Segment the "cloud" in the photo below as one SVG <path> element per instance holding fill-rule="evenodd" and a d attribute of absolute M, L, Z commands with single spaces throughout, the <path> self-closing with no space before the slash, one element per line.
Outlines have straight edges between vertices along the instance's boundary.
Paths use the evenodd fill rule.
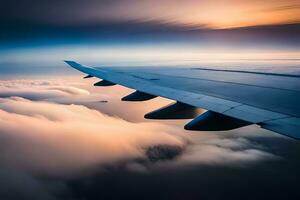
<path fill-rule="evenodd" d="M 244 147 L 239 150 L 235 150 L 228 148 L 222 147 L 219 143 L 223 144 L 221 139 L 216 145 L 196 145 L 190 148 L 185 155 L 178 159 L 177 164 L 182 165 L 204 164 L 213 165 L 218 165 L 239 166 L 243 166 L 252 162 L 256 162 L 266 160 L 274 159 L 277 157 L 272 154 L 258 149 L 253 149 L 253 147 L 248 148 Z M 235 143 L 239 146 L 244 145 L 238 141 L 233 139 L 231 142 Z"/>
<path fill-rule="evenodd" d="M 34 174 L 41 174 L 53 176 L 59 176 L 77 173 L 93 168 L 104 166 L 108 164 L 117 163 L 124 160 L 147 159 L 147 155 L 145 149 L 160 145 L 170 145 L 180 150 L 173 157 L 171 164 L 177 167 L 186 164 L 206 164 L 229 165 L 275 158 L 272 154 L 263 151 L 259 149 L 253 149 L 256 147 L 250 141 L 240 138 L 223 139 L 213 136 L 204 135 L 201 142 L 195 141 L 181 130 L 171 126 L 153 122 L 131 123 L 115 117 L 110 117 L 99 112 L 80 105 L 65 105 L 46 102 L 34 101 L 27 100 L 19 97 L 0 99 L 0 116 L 1 120 L 0 124 L 1 140 L 1 160 L 16 167 Z M 158 156 L 162 151 L 161 157 L 165 156 L 164 152 L 165 148 L 157 150 Z M 180 149 L 184 150 L 182 154 Z M 180 156 L 176 157 L 180 152 Z"/>
<path fill-rule="evenodd" d="M 144 121 L 143 115 L 163 105 L 167 105 L 171 101 L 161 98 L 145 105 L 144 103 L 136 104 L 138 103 L 129 103 L 120 101 L 121 97 L 134 91 L 120 86 L 115 86 L 110 89 L 93 87 L 94 80 L 82 80 L 82 77 L 79 76 L 71 80 L 57 79 L 49 81 L 39 80 L 16 80 L 0 81 L 0 97 L 4 98 L 11 97 L 20 97 L 35 101 L 40 100 L 64 104 L 76 104 L 83 105 L 89 108 L 94 109 L 111 116 L 116 116 L 127 121 L 137 122 Z M 135 109 L 135 112 L 128 112 L 127 110 Z M 104 100 L 108 102 L 106 103 L 100 102 Z M 127 109 L 123 109 L 125 106 Z"/>
<path fill-rule="evenodd" d="M 62 85 L 59 83 L 54 82 L 56 81 L 39 81 L 19 80 L 15 80 L 13 81 L 0 81 L 0 97 L 5 98 L 3 97 L 8 97 L 17 96 L 25 98 L 32 100 L 37 100 L 52 99 L 62 97 L 67 97 L 73 95 L 89 95 L 89 92 L 83 89 L 78 88 L 70 86 Z"/>
<path fill-rule="evenodd" d="M 4 142 L 1 146 L 2 152 L 7 152 L 2 154 L 3 160 L 23 169 L 32 170 L 36 170 L 46 174 L 55 175 L 61 175 L 71 173 L 100 165 L 127 159 L 138 158 L 142 156 L 142 148 L 155 144 L 172 144 L 181 146 L 185 144 L 182 138 L 166 133 L 167 128 L 172 132 L 172 128 L 166 127 L 162 125 L 148 123 L 146 124 L 133 124 L 117 118 L 109 117 L 98 112 L 79 105 L 61 105 L 42 102 L 34 102 L 16 97 L 9 99 L 1 99 L 0 114 L 2 120 L 0 124 L 1 137 Z M 16 157 L 12 160 L 8 158 L 12 156 Z M 16 156 L 15 152 L 20 152 Z"/>
<path fill-rule="evenodd" d="M 263 161 L 274 160 L 280 158 L 269 152 L 267 148 L 243 136 L 236 136 L 235 132 L 220 133 L 216 134 L 203 132 L 188 132 L 183 130 L 180 123 L 163 123 L 156 121 L 137 120 L 127 121 L 118 117 L 104 114 L 100 111 L 105 107 L 107 112 L 112 112 L 117 109 L 127 112 L 129 118 L 145 111 L 145 107 L 158 106 L 158 103 L 129 104 L 126 109 L 130 108 L 131 114 L 121 108 L 124 104 L 113 105 L 120 100 L 115 90 L 122 93 L 128 93 L 119 88 L 103 90 L 100 96 L 97 88 L 91 88 L 78 82 L 63 82 L 55 80 L 49 82 L 39 81 L 18 80 L 14 81 L 0 82 L 0 87 L 5 88 L 6 92 L 10 90 L 11 97 L 0 98 L 0 157 L 1 161 L 0 168 L 0 186 L 0 197 L 10 195 L 17 199 L 21 196 L 26 196 L 30 199 L 52 199 L 59 194 L 65 194 L 70 192 L 70 188 L 67 184 L 68 180 L 79 180 L 81 185 L 81 177 L 88 177 L 114 169 L 128 173 L 145 174 L 156 172 L 160 173 L 174 169 L 178 170 L 188 167 L 211 166 L 243 167 L 250 164 L 255 164 Z M 113 104 L 104 104 L 96 110 L 85 106 L 86 101 L 94 102 L 97 97 L 109 97 Z M 36 98 L 30 100 L 22 97 L 31 96 L 36 93 Z M 75 105 L 71 103 L 75 99 L 79 99 Z M 53 90 L 57 93 L 52 95 Z"/>
<path fill-rule="evenodd" d="M 112 23 L 125 20 L 137 20 L 148 21 L 155 20 L 173 22 L 184 24 L 206 24 L 216 27 L 221 27 L 249 25 L 285 22 L 286 23 L 291 22 L 294 18 L 299 21 L 297 13 L 299 10 L 299 4 L 296 0 L 274 1 L 254 1 L 246 2 L 242 0 L 228 0 L 225 4 L 222 0 L 215 4 L 207 0 L 198 1 L 192 0 L 176 2 L 168 0 L 163 0 L 159 2 L 154 2 L 145 0 L 141 1 L 131 0 L 116 1 L 98 0 L 91 0 L 88 2 L 81 0 L 64 0 L 57 2 L 46 0 L 24 0 L 21 2 L 14 0 L 3 0 L 3 5 L 6 9 L 1 12 L 0 16 L 4 22 L 22 20 L 33 22 L 40 24 L 64 24 L 68 25 L 81 24 L 88 24 L 98 22 L 108 22 Z M 290 15 L 280 15 L 280 11 L 288 9 Z M 258 13 L 262 8 L 265 8 L 264 12 Z M 216 17 L 216 13 L 223 17 Z M 271 10 L 274 12 L 267 12 Z"/>

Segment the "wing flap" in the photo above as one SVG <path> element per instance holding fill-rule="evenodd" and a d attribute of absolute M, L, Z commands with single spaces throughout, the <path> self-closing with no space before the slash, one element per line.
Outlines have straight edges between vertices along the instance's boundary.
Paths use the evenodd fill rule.
<path fill-rule="evenodd" d="M 273 131 L 287 136 L 291 137 L 295 139 L 300 139 L 300 119 L 298 118 L 293 117 L 289 117 L 287 118 L 279 119 L 267 121 L 268 122 L 261 123 L 261 127 L 265 129 Z"/>
<path fill-rule="evenodd" d="M 278 113 L 270 111 L 257 108 L 252 106 L 244 105 L 240 105 L 224 112 L 223 114 L 233 117 L 235 117 L 244 120 L 254 123 L 258 123 L 274 119 L 278 119 L 283 118 L 288 116 Z"/>

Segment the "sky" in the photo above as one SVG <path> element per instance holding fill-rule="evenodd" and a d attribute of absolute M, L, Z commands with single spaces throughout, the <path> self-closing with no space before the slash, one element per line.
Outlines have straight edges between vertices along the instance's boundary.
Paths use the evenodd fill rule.
<path fill-rule="evenodd" d="M 300 0 L 294 0 L 218 0 L 214 1 L 204 0 L 163 0 L 159 1 L 141 0 L 59 0 L 1 0 L 0 12 L 0 199 L 73 199 L 257 199 L 299 199 L 298 183 L 300 175 L 299 142 L 253 125 L 230 131 L 218 132 L 193 132 L 182 129 L 189 120 L 156 121 L 143 119 L 144 114 L 171 103 L 169 99 L 157 98 L 146 102 L 136 103 L 119 101 L 122 97 L 134 91 L 120 86 L 101 88 L 92 86 L 98 79 L 81 79 L 85 75 L 68 67 L 62 60 L 74 60 L 83 64 L 101 67 L 114 66 L 129 67 L 133 66 L 142 67 L 191 67 L 231 68 L 294 74 L 300 74 Z"/>
<path fill-rule="evenodd" d="M 220 1 L 196 1 L 192 0 L 184 1 L 177 1 L 165 0 L 157 2 L 143 0 L 139 1 L 130 0 L 118 1 L 74 0 L 76 1 L 64 0 L 60 1 L 36 0 L 9 1 L 4 0 L 1 7 L 0 20 L 2 26 L 0 34 L 0 52 L 30 50 L 41 47 L 74 48 L 95 46 L 105 50 L 109 48 L 117 50 L 123 49 L 122 54 L 131 49 L 152 49 L 153 52 L 162 51 L 166 54 L 173 51 L 179 51 L 172 59 L 180 55 L 189 60 L 191 56 L 182 56 L 183 52 L 195 51 L 199 54 L 229 53 L 238 53 L 245 57 L 250 53 L 258 55 L 262 52 L 266 53 L 281 52 L 288 58 L 298 55 L 300 40 L 298 36 L 300 31 L 299 22 L 299 16 L 300 4 L 298 0 L 257 1 L 234 0 Z"/>
<path fill-rule="evenodd" d="M 298 0 L 267 0 L 263 1 L 257 0 L 250 1 L 242 0 L 219 0 L 215 1 L 203 0 L 188 0 L 184 1 L 176 0 L 164 0 L 157 2 L 146 0 L 123 0 L 125 1 L 93 0 L 88 1 L 80 0 L 71 1 L 69 0 L 57 1 L 41 0 L 43 1 L 29 0 L 17 1 L 13 0 L 11 1 L 4 1 L 3 7 L 6 8 L 1 14 L 2 18 L 7 19 L 31 21 L 39 23 L 43 22 L 55 24 L 63 24 L 67 25 L 79 23 L 85 24 L 88 23 L 94 23 L 98 21 L 129 21 L 133 20 L 142 21 L 162 21 L 168 23 L 182 24 L 186 25 L 205 26 L 215 28 L 226 28 L 276 24 L 284 24 L 297 23 L 300 19 L 299 14 L 300 8 L 300 4 Z"/>

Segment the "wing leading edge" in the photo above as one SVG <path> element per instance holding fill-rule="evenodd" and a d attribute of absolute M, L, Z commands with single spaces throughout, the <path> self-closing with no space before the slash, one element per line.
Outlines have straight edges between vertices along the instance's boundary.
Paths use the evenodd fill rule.
<path fill-rule="evenodd" d="M 96 77 L 104 80 L 97 83 L 101 86 L 107 86 L 117 84 L 136 90 L 135 95 L 135 101 L 152 99 L 151 97 L 159 96 L 173 100 L 184 105 L 191 110 L 190 106 L 197 108 L 203 108 L 209 111 L 202 114 L 186 125 L 186 129 L 193 130 L 208 130 L 228 130 L 252 124 L 257 124 L 263 128 L 269 130 L 300 140 L 300 106 L 298 102 L 300 99 L 300 88 L 298 89 L 297 84 L 300 84 L 300 78 L 281 75 L 261 73 L 244 73 L 240 71 L 233 72 L 222 70 L 215 71 L 202 69 L 195 71 L 188 69 L 173 69 L 170 74 L 170 69 L 158 68 L 153 69 L 121 68 L 97 68 L 85 66 L 72 61 L 64 61 L 70 66 L 84 73 L 90 77 Z M 173 105 L 171 113 L 176 113 Z M 162 109 L 164 112 L 164 119 L 166 110 Z M 212 124 L 216 124 L 214 129 Z M 192 129 L 192 125 L 197 128 Z M 160 115 L 159 111 L 156 115 Z"/>

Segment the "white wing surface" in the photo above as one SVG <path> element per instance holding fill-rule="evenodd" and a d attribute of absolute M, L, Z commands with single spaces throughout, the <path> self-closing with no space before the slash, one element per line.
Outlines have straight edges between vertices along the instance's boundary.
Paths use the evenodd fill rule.
<path fill-rule="evenodd" d="M 142 101 L 151 99 L 157 96 L 175 100 L 177 103 L 147 114 L 145 118 L 162 119 L 178 119 L 195 118 L 184 127 L 189 130 L 228 130 L 252 124 L 257 124 L 264 128 L 293 138 L 300 139 L 300 75 L 294 75 L 267 73 L 245 71 L 195 68 L 136 68 L 130 67 L 126 68 L 122 67 L 116 68 L 100 68 L 84 66 L 73 61 L 65 61 L 70 66 L 84 73 L 89 77 L 97 77 L 103 80 L 94 85 L 101 86 L 107 86 L 119 84 L 137 91 L 125 97 L 121 100 L 130 101 Z M 205 108 L 207 112 L 197 117 L 196 108 Z"/>

